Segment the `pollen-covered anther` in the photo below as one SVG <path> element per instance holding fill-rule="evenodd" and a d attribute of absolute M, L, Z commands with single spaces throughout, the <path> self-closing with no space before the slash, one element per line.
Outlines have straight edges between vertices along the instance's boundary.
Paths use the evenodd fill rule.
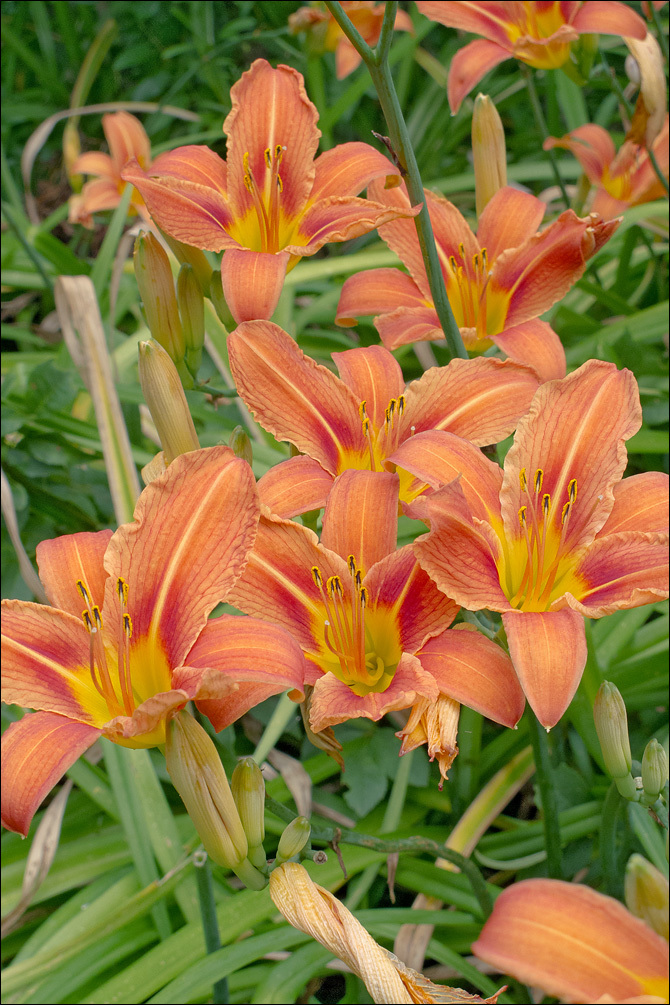
<path fill-rule="evenodd" d="M 544 475 L 544 471 L 542 469 L 538 468 L 535 474 L 534 483 L 534 489 L 536 494 L 540 493 L 542 489 Z"/>
<path fill-rule="evenodd" d="M 526 471 L 525 467 L 521 468 L 519 473 L 520 487 L 522 492 L 527 492 L 527 482 Z"/>
<path fill-rule="evenodd" d="M 317 566 L 313 566 L 310 571 L 311 571 L 312 578 L 315 584 L 318 588 L 322 588 L 323 582 L 323 578 L 321 572 Z"/>
<path fill-rule="evenodd" d="M 131 617 L 126 612 L 123 616 L 123 624 L 124 634 L 128 639 L 132 637 L 132 633 L 133 629 Z"/>

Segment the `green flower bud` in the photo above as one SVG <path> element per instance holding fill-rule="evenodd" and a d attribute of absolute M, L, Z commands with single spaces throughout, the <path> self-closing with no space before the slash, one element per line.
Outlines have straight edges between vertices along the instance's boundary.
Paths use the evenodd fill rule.
<path fill-rule="evenodd" d="M 162 236 L 179 262 L 190 265 L 193 269 L 203 296 L 209 296 L 210 282 L 213 270 L 204 252 L 192 246 L 184 244 L 161 230 Z"/>
<path fill-rule="evenodd" d="M 593 708 L 595 727 L 600 743 L 607 772 L 614 779 L 622 779 L 631 774 L 632 760 L 629 740 L 626 708 L 621 694 L 615 685 L 604 680 L 598 691 Z"/>
<path fill-rule="evenodd" d="M 262 869 L 266 864 L 265 852 L 262 847 L 265 835 L 264 820 L 265 785 L 261 770 L 256 762 L 249 756 L 238 762 L 231 779 L 231 788 L 247 838 L 249 847 L 249 857 L 253 864 Z"/>
<path fill-rule="evenodd" d="M 301 816 L 294 819 L 284 830 L 279 840 L 276 860 L 276 864 L 280 864 L 296 856 L 304 847 L 307 843 L 309 839 L 311 831 L 311 827 L 307 818 Z"/>
<path fill-rule="evenodd" d="M 150 233 L 141 233 L 135 242 L 134 263 L 136 279 L 149 329 L 153 337 L 162 345 L 178 368 L 181 376 L 184 365 L 185 343 L 175 295 L 172 273 L 167 255 L 157 239 Z"/>
<path fill-rule="evenodd" d="M 237 457 L 246 461 L 251 465 L 253 458 L 252 446 L 248 435 L 241 425 L 237 425 L 233 430 L 229 438 L 228 445 Z"/>
<path fill-rule="evenodd" d="M 190 264 L 184 262 L 179 272 L 177 282 L 177 298 L 185 345 L 185 361 L 190 373 L 195 380 L 201 363 L 205 332 L 203 295 L 194 270 Z"/>
<path fill-rule="evenodd" d="M 640 918 L 667 941 L 669 936 L 668 914 L 669 902 L 669 884 L 664 875 L 649 861 L 639 854 L 632 854 L 626 868 L 624 890 L 626 904 L 631 913 Z"/>
<path fill-rule="evenodd" d="M 181 454 L 199 449 L 199 443 L 179 374 L 168 353 L 158 342 L 151 339 L 139 342 L 139 377 L 144 397 L 156 427 L 164 452 L 167 465 Z"/>
<path fill-rule="evenodd" d="M 227 330 L 231 330 L 236 327 L 236 323 L 229 309 L 223 292 L 221 275 L 220 270 L 213 272 L 211 276 L 209 297 L 219 319 Z"/>
<path fill-rule="evenodd" d="M 475 100 L 472 123 L 472 146 L 475 178 L 476 210 L 478 218 L 488 203 L 499 190 L 507 184 L 506 148 L 504 132 L 500 116 L 492 100 L 486 95 L 480 93 Z"/>
<path fill-rule="evenodd" d="M 641 773 L 643 789 L 647 800 L 656 801 L 661 793 L 668 779 L 669 766 L 668 761 L 668 756 L 663 746 L 654 738 L 647 745 L 644 751 L 641 764 Z"/>

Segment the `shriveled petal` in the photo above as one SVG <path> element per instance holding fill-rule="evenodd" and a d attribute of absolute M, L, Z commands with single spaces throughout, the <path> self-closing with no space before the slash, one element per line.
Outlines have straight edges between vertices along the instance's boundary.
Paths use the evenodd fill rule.
<path fill-rule="evenodd" d="M 427 341 L 443 339 L 444 335 L 434 308 L 422 306 L 420 307 L 400 307 L 390 313 L 382 315 L 376 318 L 374 324 L 385 347 L 390 350 L 419 341 Z"/>
<path fill-rule="evenodd" d="M 357 400 L 349 388 L 330 371 L 302 353 L 294 340 L 275 324 L 259 321 L 241 325 L 229 336 L 228 347 L 231 370 L 240 395 L 261 425 L 279 440 L 287 440 L 319 462 L 332 475 L 337 474 L 345 455 L 367 456 L 367 442 L 363 435 Z"/>
<path fill-rule="evenodd" d="M 569 497 L 569 483 L 576 479 L 576 498 L 564 538 L 566 550 L 591 542 L 613 508 L 613 485 L 620 479 L 626 464 L 625 440 L 634 434 L 642 423 L 637 386 L 633 374 L 627 370 L 619 371 L 613 364 L 597 360 L 590 360 L 563 380 L 544 383 L 537 392 L 528 414 L 519 424 L 513 445 L 506 457 L 501 503 L 507 538 L 521 540 L 523 533 L 518 517 L 520 507 L 527 504 L 529 497 L 521 488 L 520 477 L 523 468 L 531 491 L 538 470 L 543 472 L 541 492 L 550 496 L 549 521 L 554 532 L 560 536 L 562 529 L 562 510 Z"/>
<path fill-rule="evenodd" d="M 385 413 L 391 399 L 396 399 L 405 392 L 405 383 L 401 368 L 390 352 L 382 346 L 372 346 L 333 353 L 332 356 L 342 380 L 352 391 L 359 402 L 365 402 L 365 410 L 375 427 L 379 428 L 384 425 Z"/>
<path fill-rule="evenodd" d="M 573 26 L 580 34 L 593 33 L 612 34 L 631 37 L 637 39 L 644 39 L 647 32 L 646 25 L 641 17 L 625 4 L 608 0 L 590 0 L 586 3 L 582 3 L 572 22 Z"/>
<path fill-rule="evenodd" d="M 493 263 L 501 252 L 521 245 L 538 230 L 546 212 L 546 203 L 530 194 L 505 185 L 493 196 L 480 216 L 477 233 L 477 237 L 482 249 L 486 248 L 489 263 Z"/>
<path fill-rule="evenodd" d="M 337 309 L 336 324 L 345 327 L 353 326 L 358 318 L 363 316 L 385 314 L 399 307 L 421 307 L 426 305 L 423 295 L 411 276 L 395 268 L 381 268 L 359 273 L 349 277 L 343 285 Z"/>
<path fill-rule="evenodd" d="M 649 533 L 668 531 L 669 480 L 668 475 L 659 471 L 649 471 L 626 478 L 613 487 L 614 505 L 610 514 L 599 534 L 599 540 L 608 534 L 629 531 Z"/>
<path fill-rule="evenodd" d="M 310 196 L 310 203 L 332 196 L 356 196 L 375 178 L 400 179 L 400 173 L 387 157 L 370 145 L 362 142 L 350 142 L 338 145 L 323 153 L 316 159 L 314 184 Z"/>
<path fill-rule="evenodd" d="M 589 180 L 593 184 L 599 184 L 606 170 L 615 158 L 616 152 L 612 138 L 607 130 L 597 124 L 589 123 L 579 127 L 560 138 L 550 137 L 543 143 L 544 149 L 561 148 L 569 150 L 578 160 Z"/>
<path fill-rule="evenodd" d="M 155 693 L 138 705 L 130 716 L 122 715 L 115 717 L 107 722 L 102 730 L 103 735 L 115 743 L 132 748 L 148 748 L 165 744 L 166 740 L 166 723 L 174 713 L 183 708 L 192 696 L 188 691 L 178 688 L 167 691 Z"/>
<path fill-rule="evenodd" d="M 77 586 L 77 581 L 82 581 L 88 592 L 93 604 L 101 607 L 104 599 L 104 586 L 107 575 L 103 566 L 103 558 L 112 533 L 111 529 L 98 532 L 88 532 L 63 536 L 37 544 L 36 554 L 40 577 L 50 602 L 54 606 L 80 619 L 82 610 L 87 606 Z"/>
<path fill-rule="evenodd" d="M 586 663 L 587 649 L 582 615 L 567 608 L 561 611 L 541 612 L 506 611 L 502 616 L 513 664 L 528 701 L 540 722 L 547 729 L 555 725 L 560 719 L 573 698 Z"/>
<path fill-rule="evenodd" d="M 456 51 L 450 63 L 447 87 L 448 98 L 452 116 L 457 113 L 464 98 L 486 74 L 512 55 L 508 48 L 487 39 L 477 39 Z"/>
<path fill-rule="evenodd" d="M 144 167 L 149 165 L 151 157 L 150 141 L 141 123 L 136 117 L 122 110 L 115 113 L 103 115 L 102 120 L 103 131 L 107 140 L 112 158 L 114 162 L 117 176 L 129 160 L 135 158 Z"/>
<path fill-rule="evenodd" d="M 109 716 L 106 704 L 95 688 L 90 675 L 89 635 L 81 619 L 53 608 L 23 601 L 2 600 L 2 700 L 8 703 L 53 712 L 87 724 L 102 725 Z"/>
<path fill-rule="evenodd" d="M 237 323 L 259 319 L 269 319 L 275 311 L 283 286 L 290 255 L 284 251 L 276 254 L 239 249 L 230 249 L 223 254 L 221 266 L 222 284 L 224 296 L 231 313 Z"/>
<path fill-rule="evenodd" d="M 541 382 L 563 378 L 566 374 L 566 361 L 565 352 L 559 337 L 548 323 L 536 318 L 510 328 L 492 337 L 492 341 L 510 358 L 516 362 L 528 364 L 537 374 Z"/>
<path fill-rule="evenodd" d="M 400 210 L 370 200 L 348 196 L 331 196 L 320 200 L 309 207 L 301 218 L 291 243 L 285 247 L 294 254 L 303 255 L 314 255 L 325 243 L 349 240 L 367 233 L 401 216 L 410 218 L 418 215 L 421 209 L 420 205 L 412 209 Z"/>
<path fill-rule="evenodd" d="M 409 385 L 406 396 L 406 405 L 401 424 L 401 437 L 407 436 L 413 427 L 415 433 L 433 429 L 445 430 L 464 438 L 479 446 L 496 443 L 510 434 L 516 427 L 519 420 L 528 410 L 538 385 L 537 377 L 529 367 L 512 362 L 483 357 L 471 360 L 454 359 L 447 366 L 431 368 L 420 378 Z"/>
<path fill-rule="evenodd" d="M 227 166 L 225 161 L 209 147 L 202 145 L 186 145 L 166 152 L 157 157 L 151 167 L 151 176 L 158 178 L 174 178 L 215 189 L 223 198 L 227 198 Z"/>
<path fill-rule="evenodd" d="M 570 606 L 589 617 L 600 617 L 618 610 L 631 608 L 666 599 L 668 595 L 668 534 L 629 531 L 620 533 L 610 533 L 604 537 L 600 537 L 587 549 L 574 570 L 574 576 L 583 583 L 576 600 L 566 597 Z"/>
<path fill-rule="evenodd" d="M 420 697 L 436 700 L 439 690 L 431 674 L 425 671 L 416 657 L 404 652 L 388 689 L 383 692 L 371 692 L 364 696 L 357 695 L 331 673 L 325 674 L 315 682 L 311 706 L 310 723 L 315 733 L 329 726 L 355 718 L 366 718 L 377 721 L 389 712 L 409 707 Z"/>
<path fill-rule="evenodd" d="M 429 640 L 416 655 L 425 670 L 431 673 L 439 686 L 440 692 L 477 711 L 496 722 L 509 727 L 514 727 L 523 714 L 525 699 L 510 659 L 502 648 L 476 631 L 447 630 Z"/>
<path fill-rule="evenodd" d="M 264 59 L 257 59 L 231 89 L 232 108 L 223 125 L 227 138 L 227 156 L 230 199 L 239 216 L 252 209 L 253 203 L 245 184 L 244 158 L 248 153 L 248 168 L 266 204 L 270 193 L 271 173 L 266 164 L 265 151 L 274 152 L 276 147 L 282 148 L 279 172 L 282 182 L 281 207 L 288 218 L 298 216 L 308 200 L 315 177 L 314 159 L 321 133 L 317 127 L 318 112 L 306 94 L 302 75 L 289 66 L 279 64 L 275 69 Z"/>
<path fill-rule="evenodd" d="M 660 1000 L 667 1001 L 668 944 L 617 901 L 582 885 L 546 879 L 530 879 L 508 886 L 496 901 L 493 912 L 472 948 L 478 957 L 527 984 L 540 987 L 549 994 L 571 1002 L 596 1002 L 605 992 L 613 1002 L 644 995 L 658 995 Z"/>
<path fill-rule="evenodd" d="M 318 462 L 309 457 L 300 455 L 281 462 L 268 470 L 260 479 L 257 486 L 261 503 L 277 516 L 288 519 L 311 510 L 321 509 L 325 504 L 333 482 L 333 476 L 324 469 Z"/>
<path fill-rule="evenodd" d="M 42 801 L 67 770 L 100 736 L 100 730 L 90 725 L 47 711 L 27 715 L 7 728 L 2 737 L 1 753 L 2 787 L 2 826 L 26 837 L 34 814 Z"/>
<path fill-rule="evenodd" d="M 321 541 L 323 547 L 337 553 L 346 561 L 352 554 L 364 577 L 374 564 L 393 552 L 396 546 L 399 485 L 399 478 L 396 474 L 348 469 L 336 478 L 327 501 L 324 514 Z"/>
<path fill-rule="evenodd" d="M 216 447 L 181 455 L 143 491 L 135 511 L 135 522 L 120 527 L 110 541 L 104 563 L 110 575 L 103 613 L 112 625 L 119 622 L 116 578 L 122 576 L 129 584 L 129 606 L 133 621 L 131 649 L 145 639 L 153 647 L 164 652 L 170 667 L 179 667 L 218 602 L 223 601 L 240 574 L 254 539 L 260 509 L 252 469 L 227 447 Z"/>

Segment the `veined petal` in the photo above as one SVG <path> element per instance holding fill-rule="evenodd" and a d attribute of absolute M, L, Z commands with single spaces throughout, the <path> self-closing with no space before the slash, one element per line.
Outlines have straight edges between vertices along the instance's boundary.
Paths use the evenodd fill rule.
<path fill-rule="evenodd" d="M 506 47 L 488 39 L 476 39 L 456 52 L 450 63 L 447 86 L 448 99 L 452 115 L 457 113 L 464 98 L 485 75 L 503 61 L 512 57 L 512 53 Z"/>
<path fill-rule="evenodd" d="M 316 159 L 314 184 L 310 196 L 310 203 L 332 196 L 356 196 L 375 178 L 384 178 L 388 181 L 400 179 L 400 172 L 383 154 L 367 143 L 359 142 L 350 142 L 338 145 L 322 154 Z"/>
<path fill-rule="evenodd" d="M 541 382 L 563 378 L 566 374 L 566 362 L 565 353 L 560 339 L 548 323 L 536 318 L 510 328 L 506 328 L 499 334 L 492 336 L 492 340 L 511 360 L 531 366 L 539 376 Z"/>
<path fill-rule="evenodd" d="M 352 554 L 364 577 L 375 563 L 394 551 L 396 546 L 399 485 L 397 474 L 349 469 L 336 478 L 327 501 L 324 514 L 321 541 L 323 547 L 339 554 L 345 562 Z"/>
<path fill-rule="evenodd" d="M 106 704 L 95 688 L 90 673 L 90 637 L 81 619 L 53 608 L 23 601 L 2 600 L 2 700 L 8 703 L 57 713 L 77 721 L 98 726 L 103 724 L 109 716 Z"/>
<path fill-rule="evenodd" d="M 514 727 L 523 714 L 525 699 L 510 659 L 502 648 L 475 630 L 446 630 L 428 641 L 416 655 L 423 667 L 433 675 L 438 685 L 440 692 L 477 711 L 496 722 L 509 727 Z"/>
<path fill-rule="evenodd" d="M 98 151 L 89 151 L 78 156 L 73 163 L 71 169 L 72 174 L 87 174 L 96 175 L 113 181 L 116 188 L 116 180 L 119 176 L 112 159 L 109 155 Z"/>
<path fill-rule="evenodd" d="M 636 918 L 619 902 L 582 885 L 546 879 L 531 879 L 510 885 L 497 899 L 492 914 L 472 948 L 478 957 L 527 984 L 541 987 L 546 993 L 572 1002 L 596 1002 L 603 994 L 611 995 L 610 1001 L 619 1001 L 643 995 L 658 995 L 659 1000 L 667 1000 L 668 944 L 642 921 Z"/>
<path fill-rule="evenodd" d="M 647 33 L 646 25 L 641 17 L 625 4 L 608 0 L 589 0 L 585 3 L 582 3 L 572 22 L 573 26 L 580 34 L 591 33 L 611 34 L 631 37 L 638 39 L 644 39 Z"/>
<path fill-rule="evenodd" d="M 358 273 L 347 278 L 343 285 L 337 309 L 336 322 L 339 326 L 350 327 L 356 324 L 356 319 L 363 316 L 385 314 L 399 306 L 412 308 L 425 306 L 424 297 L 412 277 L 396 268 L 381 268 Z"/>
<path fill-rule="evenodd" d="M 329 672 L 315 682 L 311 701 L 310 722 L 312 729 L 317 732 L 335 724 L 354 718 L 366 718 L 377 721 L 390 711 L 406 708 L 414 704 L 418 697 L 424 697 L 434 701 L 440 693 L 431 674 L 425 671 L 416 657 L 404 652 L 388 688 L 383 692 L 371 692 L 364 696 L 358 696 L 346 685 Z"/>
<path fill-rule="evenodd" d="M 366 199 L 349 196 L 330 196 L 312 204 L 300 219 L 292 242 L 285 247 L 292 253 L 299 255 L 313 255 L 325 244 L 331 242 L 339 242 L 355 238 L 402 216 L 412 218 L 420 212 L 421 206 L 400 210 Z"/>
<path fill-rule="evenodd" d="M 374 324 L 385 347 L 390 350 L 419 341 L 426 341 L 443 339 L 444 335 L 434 307 L 400 307 L 389 313 L 376 318 Z"/>
<path fill-rule="evenodd" d="M 586 664 L 587 650 L 582 614 L 566 608 L 560 611 L 542 612 L 506 611 L 502 616 L 513 664 L 529 703 L 543 727 L 549 729 L 559 721 L 573 698 Z"/>
<path fill-rule="evenodd" d="M 668 534 L 628 531 L 599 537 L 583 554 L 574 571 L 574 576 L 584 584 L 576 599 L 566 596 L 569 606 L 589 617 L 599 617 L 617 610 L 631 608 L 666 599 L 668 595 Z"/>
<path fill-rule="evenodd" d="M 290 67 L 280 63 L 275 70 L 265 59 L 257 59 L 231 89 L 232 108 L 223 125 L 227 138 L 227 156 L 230 199 L 238 215 L 242 215 L 252 207 L 252 198 L 246 187 L 244 160 L 248 153 L 248 169 L 262 196 L 268 199 L 272 173 L 267 166 L 265 151 L 273 152 L 278 147 L 282 148 L 279 172 L 282 184 L 281 207 L 288 218 L 299 216 L 308 199 L 315 179 L 314 157 L 321 133 L 317 126 L 318 112 L 306 94 L 302 75 Z"/>
<path fill-rule="evenodd" d="M 66 771 L 100 736 L 100 730 L 90 725 L 47 711 L 27 715 L 7 728 L 2 736 L 1 765 L 3 779 L 2 794 L 2 825 L 10 830 L 26 836 L 35 812 L 45 797 Z"/>
<path fill-rule="evenodd" d="M 251 468 L 227 447 L 216 447 L 181 455 L 143 491 L 135 511 L 135 522 L 121 526 L 110 540 L 104 564 L 110 575 L 103 613 L 112 624 L 119 622 L 116 578 L 122 576 L 129 585 L 129 607 L 134 622 L 131 649 L 147 640 L 152 650 L 163 651 L 170 667 L 179 667 L 207 621 L 208 613 L 225 598 L 240 574 L 254 539 L 260 509 Z"/>
<path fill-rule="evenodd" d="M 102 732 L 105 737 L 120 745 L 135 749 L 142 749 L 166 744 L 166 723 L 174 713 L 185 707 L 191 696 L 187 691 L 180 689 L 171 689 L 167 691 L 159 692 L 153 694 L 136 707 L 131 716 L 123 715 L 117 716 L 108 721 L 103 728 Z"/>
<path fill-rule="evenodd" d="M 493 262 L 501 252 L 521 245 L 533 234 L 537 232 L 546 212 L 546 203 L 530 194 L 505 185 L 493 196 L 480 216 L 477 233 L 477 237 L 482 249 L 486 248 L 489 262 Z"/>
<path fill-rule="evenodd" d="M 590 182 L 597 185 L 601 183 L 604 173 L 616 156 L 616 152 L 612 138 L 607 130 L 597 124 L 589 123 L 579 127 L 560 138 L 550 137 L 543 143 L 544 149 L 550 149 L 558 147 L 569 150 L 580 163 Z"/>
<path fill-rule="evenodd" d="M 527 412 L 538 385 L 537 377 L 530 368 L 517 363 L 488 358 L 470 360 L 454 359 L 447 366 L 431 368 L 420 378 L 409 385 L 406 395 L 406 405 L 401 424 L 401 437 L 409 435 L 411 428 L 416 433 L 432 429 L 444 430 L 469 440 L 479 446 L 495 443 L 503 439 L 513 431 L 522 415 Z"/>
<path fill-rule="evenodd" d="M 599 540 L 608 534 L 629 531 L 649 533 L 668 531 L 669 478 L 667 474 L 659 471 L 649 471 L 626 478 L 613 487 L 614 505 L 610 514 L 599 534 Z"/>
<path fill-rule="evenodd" d="M 520 478 L 523 469 L 531 493 L 537 470 L 542 472 L 541 493 L 549 495 L 549 519 L 553 530 L 560 536 L 562 529 L 562 512 L 570 494 L 569 485 L 576 479 L 576 498 L 564 538 L 565 550 L 574 549 L 592 540 L 612 510 L 614 498 L 612 487 L 621 478 L 627 458 L 624 442 L 641 426 L 641 415 L 636 380 L 629 370 L 618 371 L 612 363 L 591 360 L 563 380 L 545 383 L 538 389 L 527 416 L 520 421 L 514 443 L 506 457 L 501 503 L 506 535 L 510 540 L 521 539 L 523 534 L 518 517 L 519 508 L 528 502 L 529 496 L 521 489 Z"/>
<path fill-rule="evenodd" d="M 300 455 L 283 461 L 271 468 L 260 479 L 257 484 L 261 505 L 266 506 L 275 515 L 287 519 L 309 511 L 323 508 L 333 484 L 333 476 L 311 457 Z"/>
<path fill-rule="evenodd" d="M 404 393 L 405 383 L 401 368 L 390 352 L 382 346 L 372 346 L 332 353 L 332 357 L 342 380 L 352 391 L 358 402 L 365 402 L 367 415 L 371 418 L 374 426 L 379 428 L 384 424 L 385 412 L 391 399 L 397 399 Z"/>
<path fill-rule="evenodd" d="M 279 440 L 287 440 L 315 459 L 332 475 L 337 474 L 345 454 L 367 455 L 367 442 L 363 434 L 357 401 L 351 390 L 330 371 L 303 354 L 293 339 L 275 324 L 259 321 L 240 325 L 229 337 L 228 347 L 231 370 L 239 393 L 259 423 Z"/>
<path fill-rule="evenodd" d="M 401 260 L 425 297 L 431 296 L 415 225 L 412 220 L 401 217 L 385 225 L 379 232 L 382 238 Z M 398 210 L 408 210 L 411 206 L 404 181 L 398 188 L 385 189 L 381 181 L 375 180 L 368 186 L 368 197 Z"/>
<path fill-rule="evenodd" d="M 122 110 L 115 113 L 103 115 L 102 120 L 103 131 L 107 140 L 116 171 L 117 176 L 128 161 L 134 158 L 144 167 L 149 165 L 151 157 L 150 141 L 141 123 L 136 117 Z"/>
<path fill-rule="evenodd" d="M 82 581 L 95 605 L 102 606 L 104 595 L 104 587 L 107 576 L 103 564 L 104 555 L 112 533 L 111 529 L 98 532 L 89 532 L 63 536 L 37 544 L 36 555 L 40 576 L 51 605 L 80 619 L 83 608 L 87 606 L 77 587 L 77 581 Z"/>
<path fill-rule="evenodd" d="M 153 161 L 150 174 L 159 179 L 164 177 L 178 179 L 214 189 L 225 199 L 227 199 L 227 164 L 221 157 L 205 145 L 186 145 L 166 152 L 160 155 Z"/>
<path fill-rule="evenodd" d="M 417 9 L 430 19 L 459 30 L 480 35 L 504 45 L 509 43 L 508 32 L 512 26 L 512 21 L 508 10 L 509 4 L 504 7 L 498 2 L 471 2 L 464 0 L 456 4 L 442 0 L 417 0 Z"/>
<path fill-rule="evenodd" d="M 228 249 L 223 256 L 221 266 L 222 284 L 224 296 L 231 313 L 237 323 L 259 319 L 269 319 L 275 311 L 283 286 L 290 255 L 286 250 L 275 254 L 267 252 L 258 252 L 245 249 Z"/>

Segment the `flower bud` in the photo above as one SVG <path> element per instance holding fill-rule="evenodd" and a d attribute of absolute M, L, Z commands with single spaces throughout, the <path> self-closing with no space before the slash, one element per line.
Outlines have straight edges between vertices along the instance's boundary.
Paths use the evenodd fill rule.
<path fill-rule="evenodd" d="M 141 233 L 135 242 L 134 257 L 135 274 L 148 326 L 153 337 L 162 345 L 181 372 L 185 351 L 185 343 L 175 295 L 172 273 L 167 255 L 157 239 L 150 233 Z"/>
<path fill-rule="evenodd" d="M 161 234 L 180 264 L 187 264 L 192 266 L 203 296 L 209 296 L 211 278 L 213 270 L 204 252 L 199 249 L 183 243 L 161 230 Z"/>
<path fill-rule="evenodd" d="M 253 458 L 252 446 L 248 435 L 241 425 L 237 425 L 233 430 L 229 438 L 228 445 L 237 457 L 246 461 L 251 465 Z"/>
<path fill-rule="evenodd" d="M 476 212 L 479 217 L 486 206 L 499 189 L 507 184 L 505 136 L 501 120 L 493 101 L 487 96 L 480 93 L 475 100 L 472 123 L 472 145 L 475 179 L 476 203 Z"/>
<path fill-rule="evenodd" d="M 669 884 L 664 875 L 649 861 L 639 854 L 632 854 L 626 868 L 624 888 L 625 902 L 631 913 L 642 920 L 667 941 L 669 936 L 668 914 L 669 902 Z"/>
<path fill-rule="evenodd" d="M 598 691 L 593 708 L 595 726 L 601 747 L 607 772 L 614 779 L 624 778 L 630 774 L 632 761 L 629 739 L 626 708 L 622 697 L 616 686 L 608 681 L 603 681 Z"/>
<path fill-rule="evenodd" d="M 645 802 L 656 802 L 667 782 L 669 769 L 668 756 L 663 746 L 654 738 L 647 745 L 642 756 L 641 769 L 642 784 L 646 798 Z"/>
<path fill-rule="evenodd" d="M 292 858 L 300 852 L 308 842 L 311 831 L 311 827 L 309 822 L 306 817 L 299 816 L 292 821 L 284 830 L 279 840 L 276 861 L 277 865 Z"/>
<path fill-rule="evenodd" d="M 193 267 L 187 263 L 181 265 L 177 280 L 177 299 L 185 346 L 185 363 L 191 375 L 195 379 L 201 363 L 205 332 L 204 315 L 204 301 L 201 289 Z"/>
<path fill-rule="evenodd" d="M 247 838 L 249 847 L 249 860 L 261 869 L 266 863 L 265 853 L 262 847 L 265 835 L 264 820 L 265 787 L 262 773 L 257 763 L 249 756 L 238 762 L 231 779 L 231 788 Z"/>
<path fill-rule="evenodd" d="M 179 375 L 172 360 L 166 351 L 158 342 L 152 339 L 139 342 L 139 377 L 144 397 L 156 427 L 165 455 L 165 462 L 168 464 L 181 454 L 199 449 L 198 439 Z"/>

